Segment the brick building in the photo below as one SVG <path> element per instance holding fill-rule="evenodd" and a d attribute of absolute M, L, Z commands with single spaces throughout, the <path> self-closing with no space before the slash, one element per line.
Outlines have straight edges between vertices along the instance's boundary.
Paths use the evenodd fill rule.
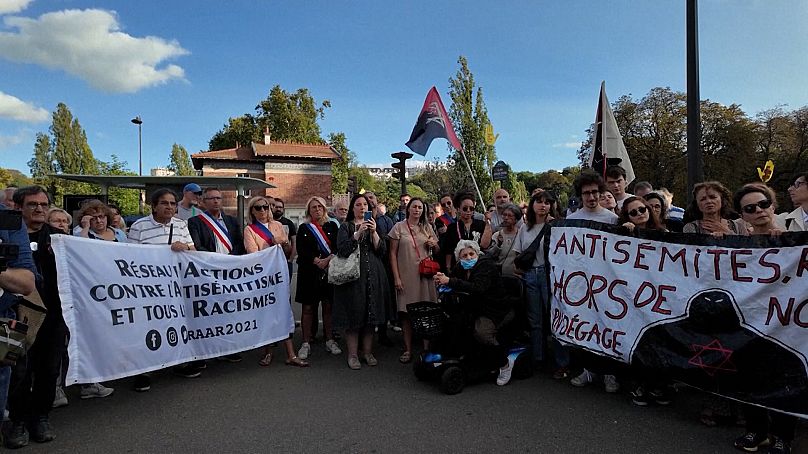
<path fill-rule="evenodd" d="M 332 192 L 332 176 L 331 171 L 332 161 L 341 157 L 329 144 L 305 144 L 282 142 L 271 142 L 266 135 L 263 143 L 252 143 L 229 149 L 199 152 L 191 156 L 193 165 L 204 176 L 237 176 L 257 178 L 276 186 L 275 190 L 266 190 L 266 194 L 284 199 L 287 213 L 296 216 L 302 212 L 309 197 L 316 195 L 323 197 L 330 203 Z M 230 211 L 230 207 L 235 207 L 235 193 L 231 191 L 224 191 L 224 206 Z M 260 195 L 253 193 L 249 195 Z"/>

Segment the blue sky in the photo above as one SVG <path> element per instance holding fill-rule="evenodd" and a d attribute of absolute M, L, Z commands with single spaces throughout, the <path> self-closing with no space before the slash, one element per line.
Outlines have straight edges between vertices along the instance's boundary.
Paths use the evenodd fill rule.
<path fill-rule="evenodd" d="M 341 130 L 362 163 L 389 165 L 389 153 L 403 150 L 429 87 L 436 85 L 448 107 L 448 78 L 456 73 L 458 55 L 467 56 L 477 84 L 482 87 L 492 123 L 500 137 L 496 145 L 498 156 L 517 170 L 559 169 L 576 163 L 575 152 L 594 117 L 600 81 L 605 80 L 610 101 L 629 93 L 639 98 L 658 85 L 685 90 L 685 0 L 659 0 L 466 2 L 304 1 L 170 1 L 0 0 L 0 166 L 27 170 L 37 132 L 46 132 L 56 103 L 65 102 L 84 127 L 96 157 L 107 160 L 114 153 L 137 170 L 137 128 L 129 120 L 139 114 L 143 119 L 143 169 L 166 165 L 173 142 L 184 145 L 191 153 L 207 149 L 207 141 L 229 118 L 251 111 L 275 83 L 290 91 L 306 86 L 317 100 L 328 99 L 332 104 L 321 124 L 323 135 Z M 808 2 L 801 0 L 702 0 L 699 5 L 701 96 L 724 104 L 739 103 L 749 115 L 785 103 L 790 109 L 808 105 Z M 435 140 L 426 159 L 446 158 L 445 140 Z"/>

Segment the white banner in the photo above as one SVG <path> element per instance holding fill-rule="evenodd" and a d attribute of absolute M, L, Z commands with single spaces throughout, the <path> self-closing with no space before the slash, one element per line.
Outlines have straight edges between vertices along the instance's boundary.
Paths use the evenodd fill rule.
<path fill-rule="evenodd" d="M 100 382 L 160 369 L 194 360 L 207 359 L 251 349 L 284 339 L 295 329 L 290 304 L 290 278 L 285 257 L 280 247 L 273 247 L 254 254 L 235 256 L 206 252 L 174 252 L 164 245 L 140 245 L 100 241 L 63 235 L 53 235 L 52 242 L 57 264 L 58 282 L 64 318 L 71 335 L 68 350 L 70 360 L 66 384 Z"/>

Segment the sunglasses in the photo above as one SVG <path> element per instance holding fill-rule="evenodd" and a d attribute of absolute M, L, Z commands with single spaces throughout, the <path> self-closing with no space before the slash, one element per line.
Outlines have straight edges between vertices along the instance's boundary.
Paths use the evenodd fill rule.
<path fill-rule="evenodd" d="M 756 212 L 758 207 L 762 210 L 767 209 L 772 206 L 772 202 L 768 199 L 764 199 L 756 203 L 748 204 L 742 207 L 742 211 L 748 214 L 752 214 Z"/>
<path fill-rule="evenodd" d="M 441 202 L 440 205 L 443 206 L 452 206 L 452 202 L 450 201 L 446 201 L 448 202 Z"/>
<path fill-rule="evenodd" d="M 789 186 L 792 188 L 797 189 L 801 186 L 806 185 L 808 185 L 808 182 L 804 181 L 796 181 Z"/>
<path fill-rule="evenodd" d="M 470 212 L 474 210 L 474 207 L 472 206 L 463 206 L 462 208 L 461 206 L 461 211 L 464 212 Z"/>
<path fill-rule="evenodd" d="M 256 205 L 252 207 L 257 211 L 265 211 L 269 209 L 269 205 Z"/>
<path fill-rule="evenodd" d="M 628 212 L 629 216 L 635 217 L 639 215 L 644 214 L 647 212 L 647 207 L 643 206 L 633 209 Z"/>

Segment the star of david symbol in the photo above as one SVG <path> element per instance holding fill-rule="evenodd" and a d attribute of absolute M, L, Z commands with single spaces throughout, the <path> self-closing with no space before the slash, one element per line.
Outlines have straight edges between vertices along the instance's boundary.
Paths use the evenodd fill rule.
<path fill-rule="evenodd" d="M 692 344 L 690 348 L 695 352 L 694 356 L 689 359 L 688 363 L 696 366 L 702 369 L 707 374 L 712 377 L 716 375 L 719 371 L 728 372 L 737 372 L 737 369 L 730 359 L 733 351 L 724 347 L 718 339 L 715 339 L 706 345 Z"/>

